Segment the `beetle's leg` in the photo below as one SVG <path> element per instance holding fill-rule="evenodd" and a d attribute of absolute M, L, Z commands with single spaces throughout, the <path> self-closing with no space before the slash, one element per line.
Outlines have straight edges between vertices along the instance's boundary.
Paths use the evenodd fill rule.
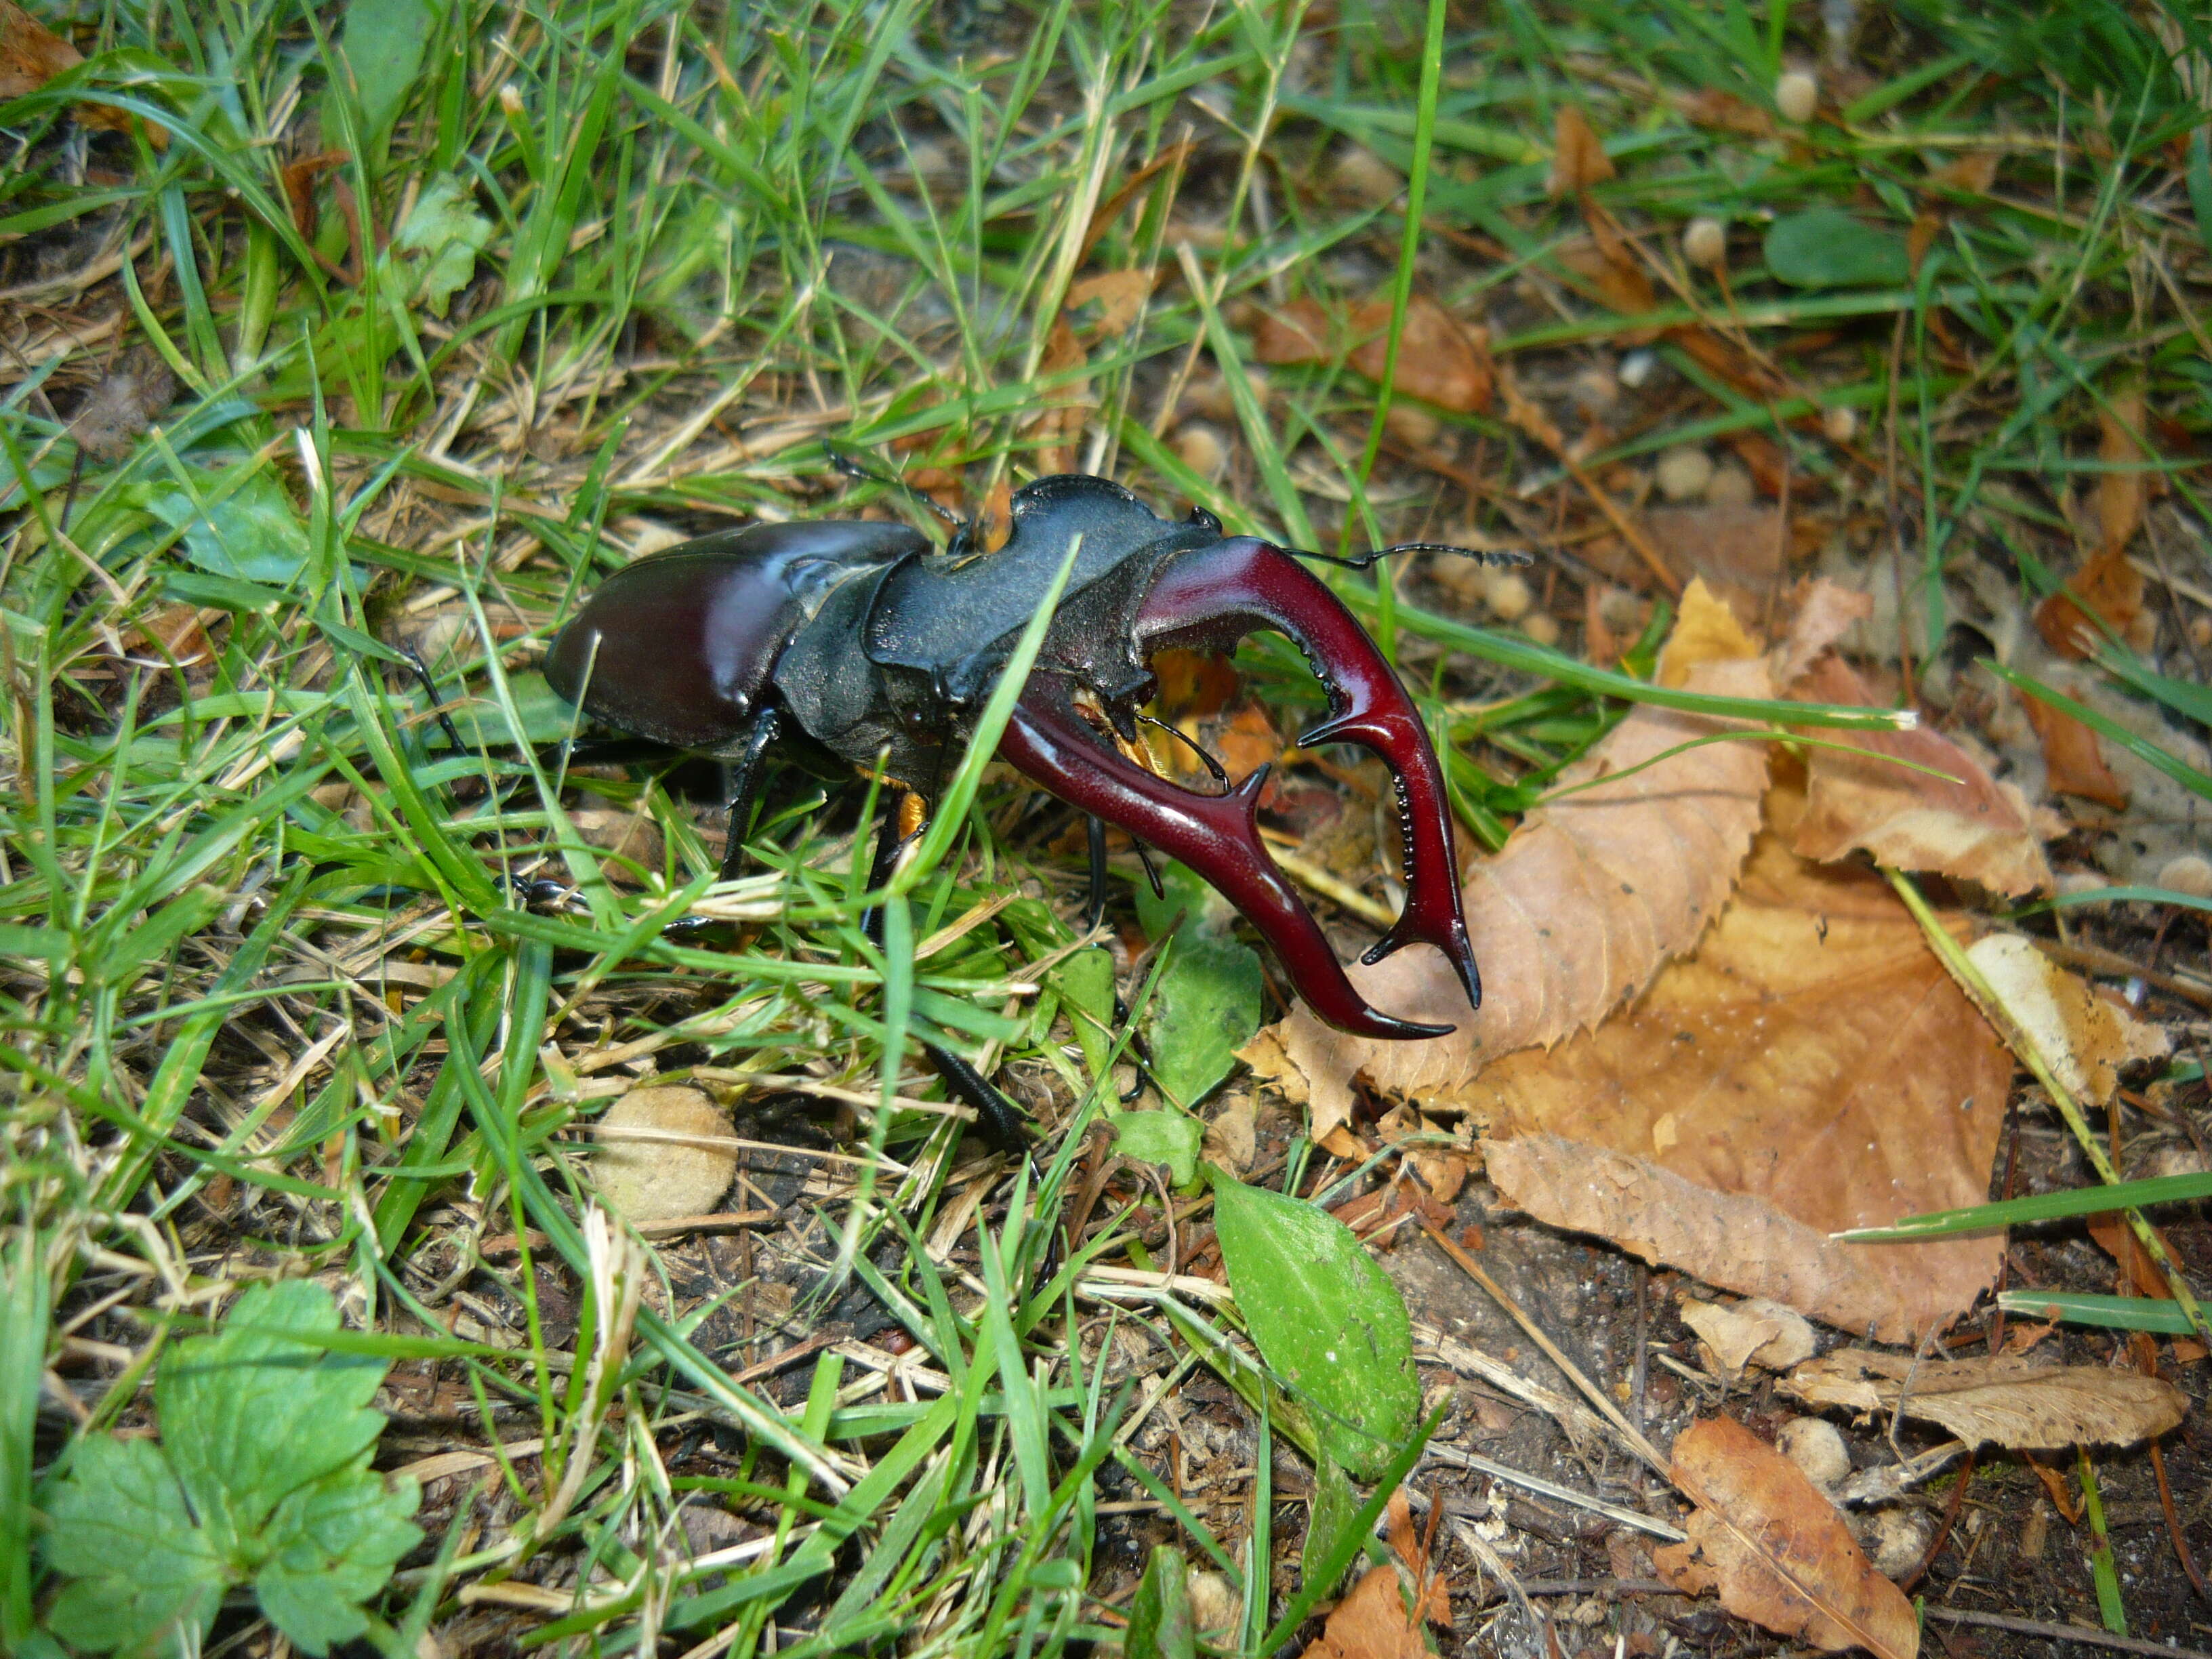
<path fill-rule="evenodd" d="M 1124 758 L 1098 738 L 1073 707 L 1067 682 L 1056 675 L 1033 675 L 1001 738 L 998 754 L 1048 792 L 1113 823 L 1188 865 L 1224 896 L 1255 926 L 1284 964 L 1297 988 L 1322 1019 L 1357 1036 L 1404 1039 L 1440 1036 L 1452 1028 L 1399 1020 L 1369 1006 L 1352 986 L 1316 921 L 1260 842 L 1255 815 L 1267 768 L 1255 772 L 1227 795 L 1205 797 L 1174 786 Z"/>
<path fill-rule="evenodd" d="M 997 1152 L 1020 1152 L 1027 1151 L 1023 1128 L 1030 1121 L 1026 1115 L 961 1056 L 924 1042 L 920 1045 L 951 1092 L 976 1113 L 976 1128 L 988 1146 Z M 868 882 L 869 890 L 879 890 L 891 879 L 904 847 L 920 832 L 919 826 L 901 833 L 920 798 L 904 790 L 890 790 L 878 830 Z M 883 944 L 883 913 L 880 906 L 871 906 L 861 916 L 862 934 L 880 949 Z"/>
<path fill-rule="evenodd" d="M 1442 771 L 1418 713 L 1390 666 L 1356 618 L 1328 587 L 1283 550 L 1247 537 L 1178 556 L 1165 565 L 1139 613 L 1140 643 L 1147 648 L 1182 639 L 1221 645 L 1256 627 L 1274 627 L 1297 644 L 1328 691 L 1331 715 L 1297 739 L 1300 746 L 1347 741 L 1371 749 L 1390 766 L 1396 784 L 1407 899 L 1399 921 L 1361 959 L 1370 964 L 1409 943 L 1424 942 L 1439 949 L 1453 964 L 1472 1008 L 1480 1006 L 1480 980 L 1462 912 Z"/>
<path fill-rule="evenodd" d="M 782 711 L 772 702 L 761 709 L 729 780 L 726 851 L 717 879 L 726 882 L 736 879 L 742 869 L 745 836 L 764 772 L 766 753 L 779 734 Z"/>
<path fill-rule="evenodd" d="M 1094 814 L 1086 816 L 1086 846 L 1089 870 L 1088 897 L 1083 916 L 1083 932 L 1087 934 L 1103 925 L 1107 902 L 1108 870 L 1106 827 L 1103 820 Z"/>

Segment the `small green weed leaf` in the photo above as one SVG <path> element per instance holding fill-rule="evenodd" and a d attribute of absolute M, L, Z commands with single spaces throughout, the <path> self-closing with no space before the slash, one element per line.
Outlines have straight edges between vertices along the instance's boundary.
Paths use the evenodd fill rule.
<path fill-rule="evenodd" d="M 1301 1553 L 1302 1582 L 1310 1583 L 1336 1552 L 1347 1528 L 1352 1525 L 1361 1506 L 1361 1499 L 1345 1469 L 1325 1453 L 1318 1460 L 1307 1532 Z M 1335 1585 L 1322 1586 L 1323 1595 L 1334 1594 Z"/>
<path fill-rule="evenodd" d="M 363 118 L 364 139 L 373 143 L 396 117 L 421 68 L 424 52 L 439 14 L 428 0 L 349 0 L 340 49 L 344 66 L 352 79 Z M 326 124 L 326 131 L 336 133 L 336 124 Z"/>
<path fill-rule="evenodd" d="M 1093 1079 L 1103 1076 L 1113 1048 L 1115 973 L 1112 954 L 1103 948 L 1090 948 L 1072 952 L 1053 972 L 1052 982 L 1069 1012 L 1069 1022 Z"/>
<path fill-rule="evenodd" d="M 1193 1106 L 1224 1079 L 1235 1066 L 1237 1051 L 1251 1040 L 1262 1022 L 1264 980 L 1259 958 L 1250 948 L 1234 939 L 1189 931 L 1180 933 L 1157 986 L 1147 1024 L 1152 1075 L 1162 1089 L 1182 1106 Z"/>
<path fill-rule="evenodd" d="M 155 1393 L 165 1448 L 198 1516 L 222 1553 L 239 1566 L 257 1567 L 268 1552 L 262 1529 L 281 1502 L 302 1488 L 350 1466 L 374 1445 L 385 1419 L 368 1407 L 387 1363 L 369 1356 L 329 1352 L 280 1334 L 291 1332 L 312 1339 L 339 1329 L 338 1314 L 328 1291 L 309 1280 L 252 1286 L 240 1296 L 220 1334 L 181 1341 L 162 1366 Z"/>
<path fill-rule="evenodd" d="M 395 292 L 410 293 L 435 316 L 445 317 L 452 295 L 473 277 L 476 257 L 489 240 L 495 228 L 490 220 L 475 210 L 470 184 L 456 177 L 433 179 L 423 190 L 396 233 L 386 256 L 388 271 L 403 264 L 410 276 L 388 277 Z"/>
<path fill-rule="evenodd" d="M 1774 221 L 1765 238 L 1765 258 L 1771 274 L 1779 281 L 1800 288 L 1895 286 L 1911 279 L 1911 262 L 1904 238 L 1891 229 L 1870 224 L 1842 209 L 1823 205 L 1785 215 Z"/>
<path fill-rule="evenodd" d="M 1155 895 L 1149 882 L 1139 879 L 1135 887 L 1135 902 L 1140 923 L 1149 938 L 1158 940 L 1172 933 L 1200 933 L 1215 936 L 1225 935 L 1235 920 L 1233 907 L 1195 872 L 1180 862 L 1168 861 L 1160 870 L 1161 892 Z"/>
<path fill-rule="evenodd" d="M 577 718 L 574 706 L 562 702 L 551 690 L 542 673 L 526 671 L 508 676 L 509 689 L 523 729 L 519 734 L 513 730 L 499 702 L 489 696 L 461 696 L 448 708 L 455 728 L 470 751 L 510 747 L 520 739 L 534 744 L 556 742 L 570 735 Z M 447 746 L 443 726 L 433 723 L 422 731 L 423 740 L 428 748 L 442 750 Z M 418 696 L 414 701 L 419 709 L 428 710 L 428 700 Z M 458 690 L 457 682 L 445 682 L 447 694 Z"/>
<path fill-rule="evenodd" d="M 1173 1183 L 1179 1188 L 1190 1186 L 1196 1180 L 1196 1163 L 1205 1129 L 1201 1122 L 1173 1109 L 1113 1111 L 1108 1117 L 1116 1134 L 1115 1150 L 1126 1158 L 1168 1165 Z"/>
<path fill-rule="evenodd" d="M 48 1504 L 47 1565 L 72 1580 L 52 1604 L 52 1631 L 77 1649 L 138 1653 L 198 1649 L 182 1632 L 204 1635 L 228 1588 L 251 1581 L 264 1613 L 301 1650 L 315 1656 L 368 1628 L 358 1603 L 376 1592 L 422 1534 L 410 1520 L 420 1497 L 413 1481 L 389 1486 L 368 1467 L 385 1418 L 368 1407 L 389 1362 L 369 1356 L 331 1352 L 316 1345 L 341 1323 L 330 1292 L 311 1281 L 290 1281 L 246 1290 L 218 1334 L 180 1341 L 163 1360 L 155 1392 L 163 1442 L 87 1437 Z"/>
<path fill-rule="evenodd" d="M 281 1504 L 266 1529 L 270 1555 L 253 1583 L 263 1611 L 295 1644 L 311 1655 L 322 1656 L 331 1644 L 357 1636 L 368 1627 L 358 1603 L 380 1588 L 398 1562 L 422 1536 L 410 1521 L 420 1493 L 411 1480 L 388 1488 L 383 1480 L 366 1468 L 366 1455 L 354 1467 L 295 1492 Z"/>
<path fill-rule="evenodd" d="M 204 1532 L 194 1527 L 176 1477 L 158 1447 L 146 1439 L 121 1440 L 99 1434 L 80 1442 L 68 1476 L 49 1498 L 44 1553 L 48 1566 L 72 1578 L 48 1610 L 51 1630 L 77 1650 L 131 1655 L 197 1650 L 220 1606 L 228 1578 Z"/>
<path fill-rule="evenodd" d="M 1217 1229 L 1230 1284 L 1255 1344 L 1270 1368 L 1312 1409 L 1322 1447 L 1358 1480 L 1375 1480 L 1415 1425 L 1421 1401 L 1412 1361 L 1409 1319 L 1396 1288 L 1346 1227 L 1311 1204 L 1241 1183 L 1209 1164 L 1216 1200 Z"/>
<path fill-rule="evenodd" d="M 1155 1546 L 1131 1604 L 1123 1648 L 1126 1659 L 1196 1659 L 1196 1638 L 1188 1594 L 1187 1565 L 1180 1551 L 1170 1544 Z"/>
<path fill-rule="evenodd" d="M 145 505 L 173 530 L 180 532 L 185 557 L 194 565 L 216 577 L 283 586 L 291 583 L 307 566 L 313 554 L 306 529 L 275 475 L 264 469 L 217 500 L 216 479 L 210 476 L 198 501 L 181 488 L 169 487 L 153 492 Z"/>

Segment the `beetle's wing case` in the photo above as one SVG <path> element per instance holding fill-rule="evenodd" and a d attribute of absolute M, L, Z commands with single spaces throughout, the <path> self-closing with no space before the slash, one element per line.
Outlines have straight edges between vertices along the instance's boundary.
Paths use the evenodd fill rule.
<path fill-rule="evenodd" d="M 713 753 L 744 739 L 786 644 L 846 581 L 917 556 L 931 544 L 908 526 L 890 523 L 820 521 L 755 525 L 702 538 L 640 559 L 610 575 L 555 641 L 546 663 L 547 682 L 558 695 L 618 729 L 677 747 Z"/>

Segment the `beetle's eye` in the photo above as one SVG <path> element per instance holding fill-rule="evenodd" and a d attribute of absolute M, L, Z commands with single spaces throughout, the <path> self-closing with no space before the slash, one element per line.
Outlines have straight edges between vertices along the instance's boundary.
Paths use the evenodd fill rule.
<path fill-rule="evenodd" d="M 1223 527 L 1220 520 L 1213 514 L 1201 507 L 1194 506 L 1188 516 L 1188 523 L 1219 534 Z"/>

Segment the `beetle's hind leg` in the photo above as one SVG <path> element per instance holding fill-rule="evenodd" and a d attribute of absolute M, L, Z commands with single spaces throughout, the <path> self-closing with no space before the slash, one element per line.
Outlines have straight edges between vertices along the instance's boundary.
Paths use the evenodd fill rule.
<path fill-rule="evenodd" d="M 954 1096 L 976 1113 L 977 1131 L 992 1151 L 1025 1153 L 1028 1115 L 961 1056 L 925 1042 L 921 1048 Z M 908 790 L 893 790 L 880 822 L 867 884 L 871 890 L 879 890 L 891 879 L 905 847 L 921 832 L 921 798 Z M 882 907 L 872 905 L 860 918 L 863 935 L 879 948 L 883 945 Z"/>

